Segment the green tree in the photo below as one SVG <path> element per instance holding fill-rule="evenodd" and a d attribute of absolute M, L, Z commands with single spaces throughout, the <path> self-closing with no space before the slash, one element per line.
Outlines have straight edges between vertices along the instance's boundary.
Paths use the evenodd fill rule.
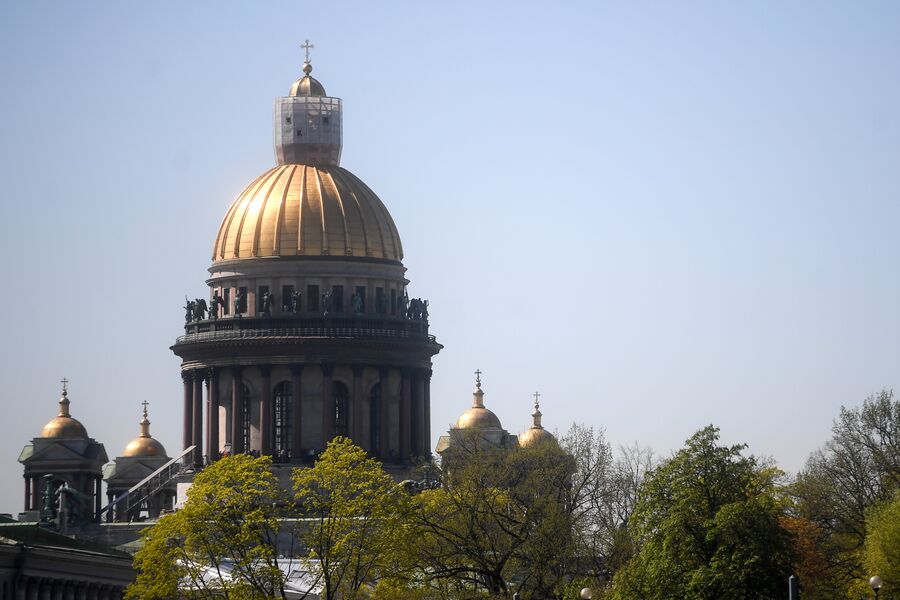
<path fill-rule="evenodd" d="M 445 597 L 471 597 L 485 595 L 504 597 L 517 590 L 525 598 L 549 597 L 567 574 L 572 558 L 572 524 L 568 501 L 573 467 L 571 458 L 554 444 L 542 444 L 522 449 L 499 449 L 473 441 L 460 444 L 450 464 L 443 465 L 443 487 L 424 491 L 415 496 L 411 524 L 414 531 L 406 562 L 410 569 L 409 581 L 423 585 Z"/>
<path fill-rule="evenodd" d="M 651 472 L 644 482 L 629 526 L 638 548 L 637 553 L 614 577 L 613 594 L 615 598 L 672 599 L 745 599 L 781 597 L 794 560 L 791 536 L 779 523 L 783 508 L 776 482 L 778 470 L 762 467 L 755 458 L 742 455 L 745 446 L 719 446 L 719 429 L 709 425 L 687 440 L 686 446 Z"/>
<path fill-rule="evenodd" d="M 900 402 L 896 401 L 891 391 L 883 391 L 865 399 L 861 407 L 842 408 L 832 428 L 832 436 L 825 446 L 811 455 L 792 488 L 797 515 L 814 523 L 820 533 L 820 548 L 828 567 L 815 586 L 823 591 L 810 598 L 844 598 L 852 583 L 865 577 L 862 559 L 867 529 L 867 513 L 872 507 L 889 500 L 900 487 Z"/>
<path fill-rule="evenodd" d="M 254 458 L 247 455 L 236 455 L 214 462 L 196 475 L 183 508 L 176 513 L 164 516 L 153 526 L 143 532 L 144 546 L 135 554 L 136 581 L 125 590 L 128 599 L 153 600 L 187 595 L 198 598 L 284 598 L 283 575 L 278 566 L 276 546 L 279 524 L 277 507 L 284 499 L 267 457 Z"/>
<path fill-rule="evenodd" d="M 360 597 L 364 586 L 374 585 L 375 579 L 396 561 L 399 549 L 406 541 L 408 532 L 404 520 L 409 497 L 382 468 L 379 462 L 367 456 L 363 450 L 344 437 L 337 437 L 330 442 L 313 467 L 295 470 L 293 476 L 295 499 L 303 514 L 310 519 L 301 530 L 300 537 L 309 551 L 309 569 L 319 574 L 325 599 Z"/>
<path fill-rule="evenodd" d="M 886 597 L 892 597 L 900 595 L 900 494 L 896 494 L 892 501 L 881 504 L 870 510 L 866 526 L 867 530 L 863 559 L 866 575 L 879 575 L 883 580 L 884 586 L 882 590 Z"/>
<path fill-rule="evenodd" d="M 636 445 L 621 447 L 615 456 L 602 429 L 598 431 L 580 424 L 574 424 L 560 440 L 561 445 L 574 461 L 575 471 L 571 478 L 570 503 L 579 568 L 571 575 L 609 581 L 615 573 L 633 555 L 633 543 L 626 527 L 636 504 L 638 490 L 646 474 L 654 467 L 653 451 Z"/>

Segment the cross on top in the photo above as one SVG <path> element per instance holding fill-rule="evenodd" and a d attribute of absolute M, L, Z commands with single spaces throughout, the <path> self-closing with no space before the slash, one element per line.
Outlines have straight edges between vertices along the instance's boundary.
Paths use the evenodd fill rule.
<path fill-rule="evenodd" d="M 142 404 L 144 411 L 146 414 L 149 403 L 149 402 L 145 400 L 140 404 Z"/>
<path fill-rule="evenodd" d="M 535 404 L 536 406 L 539 402 L 539 399 L 541 395 L 539 392 L 535 392 L 533 395 L 535 400 Z"/>
<path fill-rule="evenodd" d="M 64 377 L 60 382 L 62 384 L 64 393 L 67 392 L 67 385 L 69 381 L 68 379 Z"/>
<path fill-rule="evenodd" d="M 481 382 L 481 377 L 482 371 L 479 369 L 478 369 L 474 372 L 476 375 L 476 383 L 480 384 Z"/>
<path fill-rule="evenodd" d="M 308 63 L 310 59 L 309 52 L 310 49 L 315 47 L 307 38 L 304 43 L 300 47 L 305 50 L 305 59 Z"/>

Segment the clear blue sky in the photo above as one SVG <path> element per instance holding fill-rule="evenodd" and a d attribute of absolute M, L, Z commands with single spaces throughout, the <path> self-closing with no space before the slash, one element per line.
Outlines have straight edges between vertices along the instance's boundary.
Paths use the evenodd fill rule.
<path fill-rule="evenodd" d="M 271 105 L 300 73 L 302 39 L 312 39 L 315 74 L 345 104 L 343 164 L 367 182 L 390 208 L 403 239 L 412 295 L 430 298 L 433 330 L 446 349 L 435 359 L 431 414 L 436 437 L 470 404 L 474 369 L 483 369 L 487 404 L 514 433 L 528 425 L 532 391 L 542 392 L 546 426 L 563 430 L 574 420 L 605 428 L 614 444 L 638 441 L 665 455 L 707 422 L 794 472 L 825 439 L 841 404 L 856 405 L 870 393 L 897 386 L 900 375 L 900 4 L 895 2 L 609 3 L 161 2 L 7 2 L 0 4 L 0 201 L 2 205 L 2 404 L 8 416 L 0 421 L 0 511 L 21 510 L 22 482 L 18 451 L 55 412 L 61 377 L 69 377 L 73 412 L 114 458 L 137 433 L 141 400 L 151 401 L 152 432 L 174 453 L 181 442 L 179 362 L 167 348 L 181 331 L 183 295 L 200 296 L 219 219 L 244 185 L 272 164 Z"/>

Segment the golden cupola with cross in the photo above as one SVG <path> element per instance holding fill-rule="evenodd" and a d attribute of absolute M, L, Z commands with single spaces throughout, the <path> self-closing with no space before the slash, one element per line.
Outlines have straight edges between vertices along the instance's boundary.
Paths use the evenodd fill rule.
<path fill-rule="evenodd" d="M 368 185 L 341 164 L 343 140 L 343 105 L 313 73 L 308 40 L 302 47 L 307 52 L 300 77 L 274 103 L 272 118 L 275 166 L 252 178 L 226 209 L 212 240 L 212 258 L 202 297 L 186 297 L 184 332 L 171 348 L 182 361 L 184 426 L 183 448 L 195 447 L 194 460 L 199 464 L 229 453 L 250 452 L 271 455 L 276 463 L 308 463 L 337 435 L 346 435 L 388 465 L 403 468 L 430 454 L 430 381 L 433 356 L 442 349 L 429 330 L 429 302 L 410 295 L 400 235 L 387 206 Z"/>

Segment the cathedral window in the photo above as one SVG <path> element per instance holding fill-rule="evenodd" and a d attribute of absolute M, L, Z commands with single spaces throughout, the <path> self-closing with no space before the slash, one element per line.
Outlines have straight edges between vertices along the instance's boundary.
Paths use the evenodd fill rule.
<path fill-rule="evenodd" d="M 332 306 L 331 310 L 339 313 L 343 312 L 343 295 L 344 287 L 341 285 L 336 285 L 332 287 Z"/>
<path fill-rule="evenodd" d="M 307 285 L 307 311 L 313 313 L 317 313 L 319 310 L 319 285 Z"/>
<path fill-rule="evenodd" d="M 249 452 L 251 448 L 250 444 L 251 422 L 251 410 L 250 393 L 248 387 L 242 383 L 241 425 L 242 448 L 244 452 Z"/>
<path fill-rule="evenodd" d="M 275 386 L 273 393 L 273 406 L 272 410 L 273 422 L 273 428 L 272 451 L 277 460 L 286 460 L 292 457 L 291 434 L 291 425 L 293 405 L 293 391 L 291 382 L 282 382 Z"/>
<path fill-rule="evenodd" d="M 349 436 L 349 394 L 347 386 L 339 382 L 333 382 L 333 392 L 335 416 L 335 436 Z"/>
<path fill-rule="evenodd" d="M 371 390 L 369 401 L 369 429 L 370 449 L 372 456 L 380 457 L 381 437 L 381 424 L 380 420 L 381 412 L 381 383 L 376 383 Z"/>

